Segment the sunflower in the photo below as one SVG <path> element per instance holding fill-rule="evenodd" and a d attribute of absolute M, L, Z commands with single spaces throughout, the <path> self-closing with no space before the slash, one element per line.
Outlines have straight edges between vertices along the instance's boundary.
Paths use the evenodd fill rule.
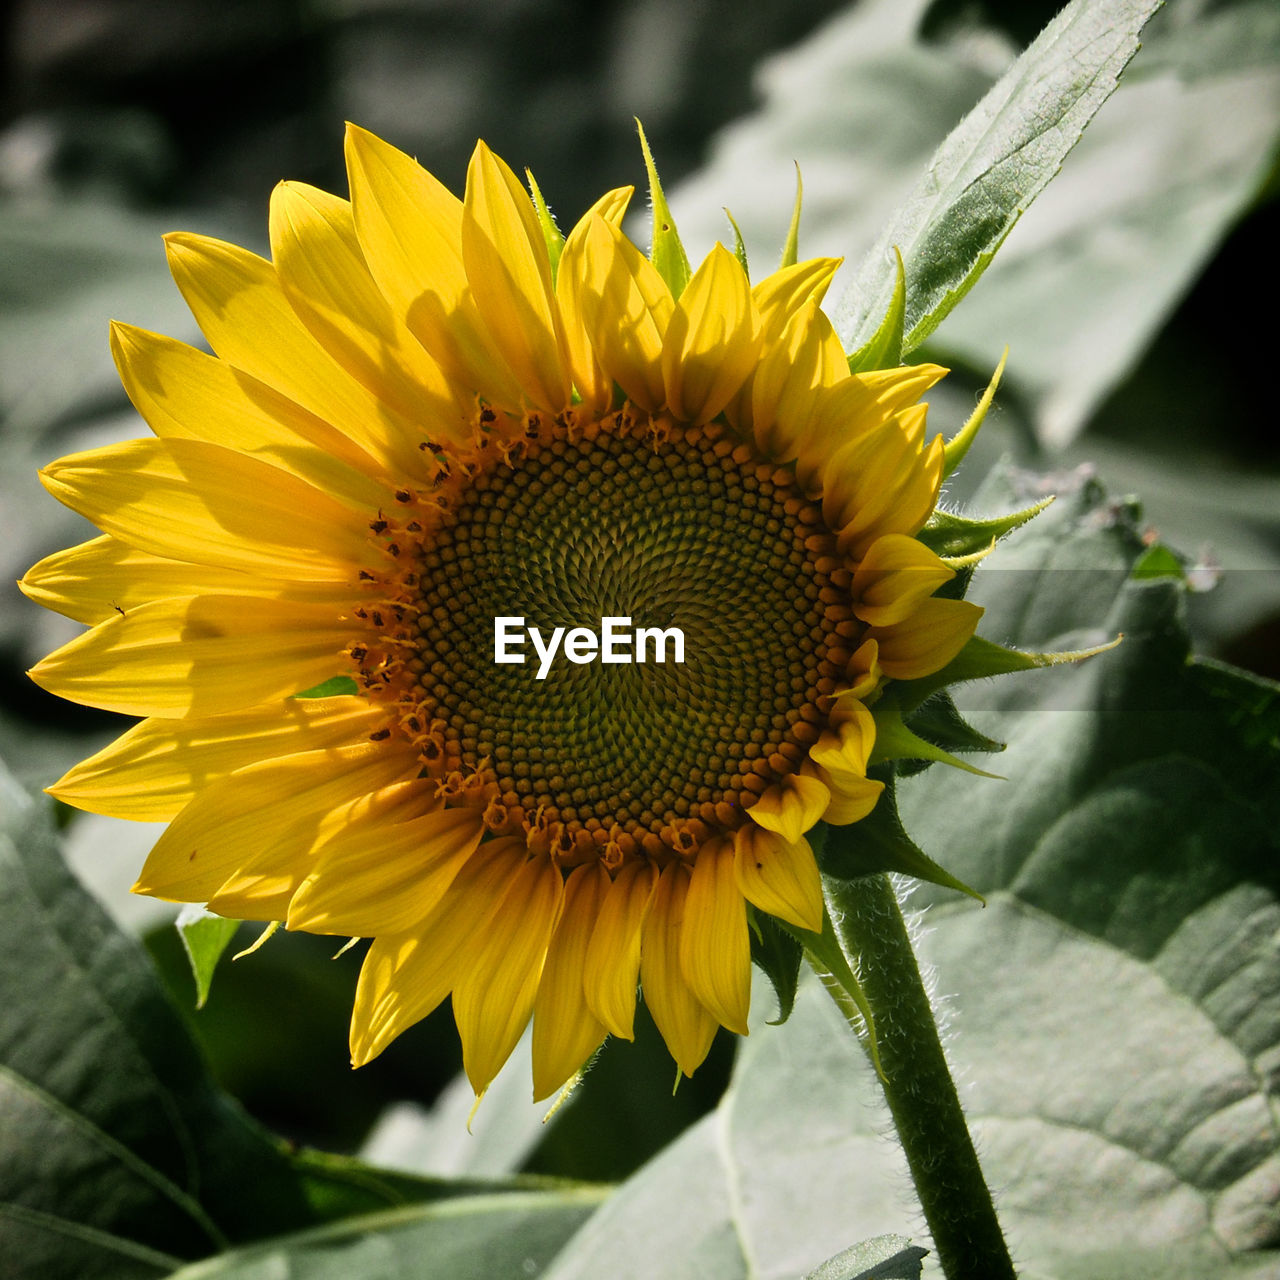
<path fill-rule="evenodd" d="M 535 1097 L 547 1097 L 575 1074 L 607 1036 L 632 1037 L 638 988 L 681 1071 L 694 1072 L 720 1026 L 747 1034 L 753 911 L 811 932 L 823 927 L 822 885 L 807 832 L 865 818 L 883 788 L 866 774 L 876 732 L 870 706 L 889 684 L 938 672 L 968 641 L 980 609 L 936 594 L 954 571 L 915 536 L 934 510 L 943 471 L 942 441 L 926 440 L 924 394 L 946 371 L 928 364 L 855 374 L 821 303 L 838 261 L 792 262 L 752 287 L 741 256 L 717 244 L 695 271 L 669 234 L 647 259 L 620 229 L 633 189 L 611 190 L 562 238 L 543 203 L 481 142 L 472 157 L 461 202 L 406 154 L 354 127 L 346 137 L 350 201 L 295 182 L 278 186 L 270 208 L 271 260 L 196 234 L 166 238 L 172 271 L 215 355 L 120 323 L 111 342 L 125 388 L 155 436 L 61 458 L 41 474 L 53 495 L 100 527 L 103 536 L 41 561 L 22 582 L 28 596 L 90 626 L 31 672 L 42 687 L 79 702 L 145 718 L 49 790 L 67 804 L 114 816 L 171 823 L 145 863 L 134 891 L 312 932 L 370 939 L 355 994 L 350 1047 L 359 1066 L 451 995 L 469 1081 L 482 1094 L 532 1017 Z"/>

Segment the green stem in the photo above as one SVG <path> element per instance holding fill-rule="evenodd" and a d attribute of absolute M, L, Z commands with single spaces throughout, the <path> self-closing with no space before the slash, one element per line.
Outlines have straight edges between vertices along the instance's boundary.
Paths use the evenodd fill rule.
<path fill-rule="evenodd" d="M 855 990 L 849 990 L 838 969 L 849 970 L 842 955 L 833 967 L 827 947 L 810 949 L 810 959 L 836 1003 L 855 1030 L 862 1030 L 858 1016 L 865 1005 L 873 1017 L 875 1056 L 886 1096 L 946 1280 L 1013 1280 L 1015 1273 L 944 1055 L 930 1003 L 899 906 L 887 875 L 873 875 L 849 881 L 826 879 L 829 908 L 844 952 L 856 960 Z"/>

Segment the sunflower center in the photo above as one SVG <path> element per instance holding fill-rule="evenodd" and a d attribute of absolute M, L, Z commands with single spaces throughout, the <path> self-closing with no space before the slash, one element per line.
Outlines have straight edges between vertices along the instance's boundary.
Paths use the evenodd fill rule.
<path fill-rule="evenodd" d="M 815 734 L 816 700 L 831 689 L 841 616 L 828 540 L 817 511 L 779 470 L 711 432 L 685 433 L 660 444 L 624 428 L 534 443 L 509 465 L 493 465 L 470 478 L 421 555 L 418 676 L 424 708 L 443 729 L 446 757 L 453 768 L 491 771 L 506 807 L 573 832 L 660 835 L 691 819 L 731 828 L 772 780 L 797 768 Z M 617 663 L 566 661 L 562 650 L 539 677 L 540 659 L 526 638 L 524 663 L 495 663 L 495 617 L 517 617 L 549 638 L 555 628 L 600 630 L 602 618 L 631 618 L 631 628 L 681 629 L 684 661 L 667 644 L 664 661 Z"/>

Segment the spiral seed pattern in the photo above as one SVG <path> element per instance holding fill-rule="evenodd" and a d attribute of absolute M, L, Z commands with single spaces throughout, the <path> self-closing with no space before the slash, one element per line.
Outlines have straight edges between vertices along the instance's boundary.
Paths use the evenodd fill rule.
<path fill-rule="evenodd" d="M 521 458 L 475 474 L 422 552 L 417 673 L 423 705 L 444 729 L 450 762 L 464 770 L 491 769 L 504 804 L 590 834 L 621 827 L 639 837 L 691 818 L 733 828 L 770 781 L 797 768 L 813 738 L 814 704 L 838 668 L 832 602 L 842 594 L 831 586 L 828 540 L 816 510 L 794 488 L 787 473 L 749 457 L 743 447 L 692 432 L 658 444 L 634 434 L 601 431 L 588 439 L 533 442 Z M 547 638 L 555 627 L 599 629 L 603 616 L 630 616 L 632 629 L 680 627 L 685 637 L 685 662 L 656 663 L 652 646 L 645 664 L 572 663 L 561 651 L 540 681 L 537 654 L 526 639 L 522 666 L 494 662 L 494 615 L 521 616 Z"/>

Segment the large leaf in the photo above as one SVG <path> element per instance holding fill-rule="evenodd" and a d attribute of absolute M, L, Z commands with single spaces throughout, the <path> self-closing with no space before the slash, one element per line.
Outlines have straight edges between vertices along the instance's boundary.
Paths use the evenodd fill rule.
<path fill-rule="evenodd" d="M 503 1183 L 406 1178 L 342 1158 L 290 1152 L 247 1119 L 215 1085 L 181 1020 L 165 997 L 138 944 L 119 931 L 65 869 L 45 813 L 0 773 L 0 1247 L 6 1280 L 142 1280 L 247 1241 L 419 1202 L 505 1189 Z M 455 1239 L 481 1242 L 487 1227 L 500 1236 L 515 1216 L 541 1213 L 518 1183 L 515 1202 L 493 1195 L 468 1214 Z M 583 1194 L 547 1201 L 545 1219 L 566 1233 L 583 1213 Z M 355 1224 L 351 1239 L 373 1228 Z"/>
<path fill-rule="evenodd" d="M 910 350 L 924 340 L 978 279 L 1018 219 L 1056 173 L 1092 118 L 1116 87 L 1119 76 L 1138 48 L 1138 34 L 1161 0 L 1120 0 L 1102 7 L 1093 0 L 1072 0 L 946 139 L 898 213 L 883 230 L 856 274 L 835 318 L 849 349 L 856 349 L 872 336 L 891 298 L 895 279 L 886 262 L 895 246 L 901 251 L 908 276 L 904 349 Z"/>
<path fill-rule="evenodd" d="M 1101 112 L 1062 171 L 1007 241 L 981 285 L 936 336 L 935 345 L 947 356 L 984 368 L 992 366 L 1008 343 L 1013 384 L 1033 407 L 1037 433 L 1047 445 L 1061 447 L 1078 434 L 1107 394 L 1126 376 L 1233 225 L 1274 173 L 1280 134 L 1280 8 L 1269 0 L 1240 0 L 1197 12 L 1202 6 L 1172 3 L 1150 23 L 1140 52 L 1112 102 Z"/>
<path fill-rule="evenodd" d="M 470 1280 L 538 1275 L 599 1202 L 602 1193 L 592 1187 L 469 1197 L 369 1215 L 215 1257 L 174 1273 L 174 1280 L 414 1280 L 427 1275 Z"/>
<path fill-rule="evenodd" d="M 1183 0 L 1153 17 L 1142 36 L 1144 46 L 1055 179 L 1013 230 L 960 314 L 937 331 L 937 350 L 988 372 L 1011 345 L 1007 385 L 1023 397 L 1042 440 L 1061 445 L 1079 432 L 1109 390 L 1128 372 L 1232 225 L 1252 203 L 1271 172 L 1280 132 L 1280 14 L 1269 0 L 1233 0 L 1210 6 Z M 793 160 L 806 178 L 801 254 L 828 253 L 862 265 L 841 309 L 851 334 L 876 325 L 883 312 L 894 263 L 872 244 L 892 220 L 885 246 L 898 242 L 907 259 L 912 328 L 964 274 L 962 251 L 956 269 L 937 274 L 932 265 L 952 233 L 942 208 L 994 194 L 997 198 L 970 208 L 967 233 L 993 247 L 1018 212 L 1006 203 L 1020 185 L 1038 190 L 1069 149 L 1080 113 L 1094 109 L 1143 5 L 1073 4 L 1058 21 L 1080 36 L 1090 24 L 1116 24 L 1115 32 L 1103 32 L 1075 71 L 1063 65 L 1046 85 L 1045 114 L 1070 105 L 1074 74 L 1085 92 L 1057 126 L 1015 153 L 978 139 L 958 171 L 978 179 L 972 187 L 916 183 L 944 138 L 1008 69 L 1014 53 L 1004 35 L 963 18 L 927 40 L 921 32 L 929 5 L 922 0 L 862 0 L 809 39 L 761 67 L 762 108 L 718 134 L 708 166 L 672 193 L 671 203 L 687 242 L 697 246 L 725 236 L 724 205 L 742 228 L 757 275 L 772 268 L 791 212 Z M 992 144 L 1018 116 L 1001 114 L 992 123 Z M 1028 102 L 1016 93 L 1006 108 Z"/>
<path fill-rule="evenodd" d="M 998 637 L 1039 648 L 1124 629 L 1124 644 L 1083 666 L 1007 678 L 966 699 L 981 729 L 1011 744 L 999 761 L 1006 783 L 935 767 L 899 786 L 907 827 L 929 852 L 987 896 L 987 909 L 941 889 L 918 889 L 912 903 L 931 907 L 919 932 L 922 956 L 933 965 L 949 1050 L 1014 1255 L 1026 1280 L 1264 1280 L 1280 1268 L 1280 1137 L 1269 1096 L 1280 1047 L 1279 793 L 1280 687 L 1188 659 L 1178 579 L 1133 580 L 1127 570 L 1141 551 L 1133 511 L 1088 484 L 999 550 L 975 576 L 971 597 L 986 603 Z M 891 1231 L 921 1239 L 904 1164 L 890 1139 L 874 1076 L 829 998 L 809 982 L 785 1028 L 766 1027 L 760 1006 L 721 1109 L 636 1176 L 576 1236 L 550 1273 L 558 1280 L 645 1274 L 636 1253 L 673 1276 L 790 1278 L 860 1238 Z M 923 1275 L 939 1276 L 931 1256 Z"/>

